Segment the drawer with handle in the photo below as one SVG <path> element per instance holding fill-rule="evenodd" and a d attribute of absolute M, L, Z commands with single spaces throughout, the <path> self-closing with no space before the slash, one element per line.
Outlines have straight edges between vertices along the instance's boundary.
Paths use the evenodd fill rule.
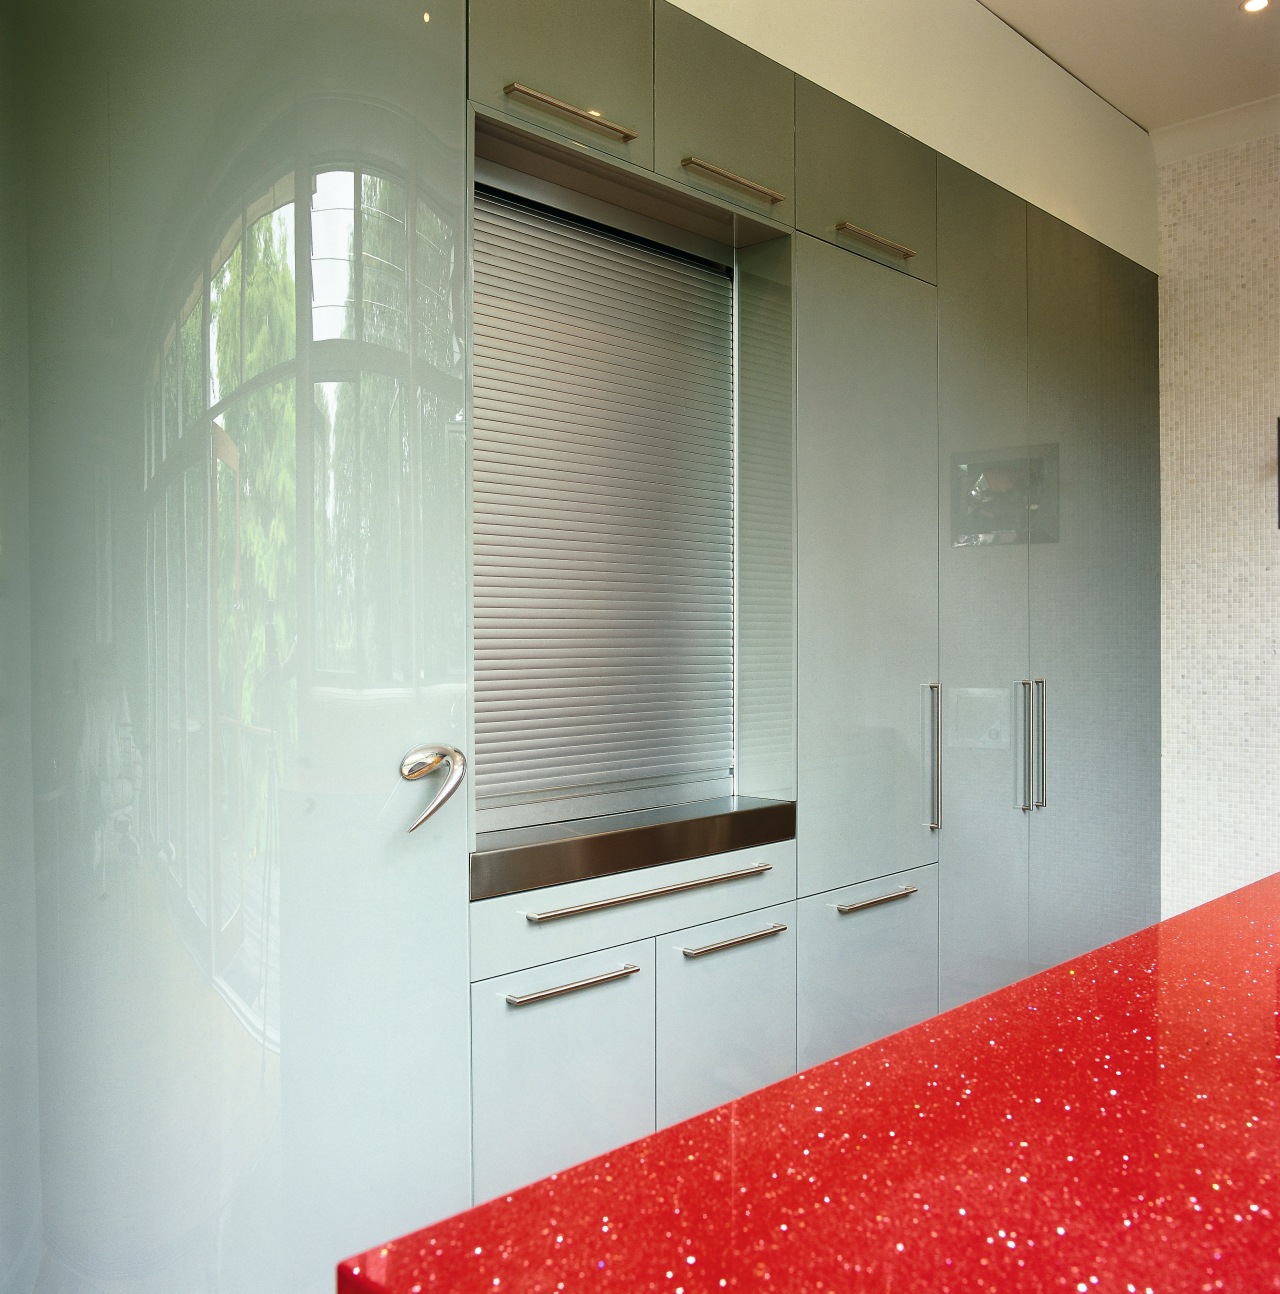
<path fill-rule="evenodd" d="M 803 231 L 932 283 L 936 281 L 937 167 L 935 151 L 826 90 L 801 78 L 796 83 L 796 225 Z"/>
<path fill-rule="evenodd" d="M 652 0 L 472 0 L 469 9 L 469 96 L 473 101 L 651 170 L 653 163 L 653 59 Z"/>
<path fill-rule="evenodd" d="M 471 903 L 471 979 L 477 980 L 739 913 L 763 908 L 795 898 L 795 841 L 781 842 L 503 896 Z"/>
<path fill-rule="evenodd" d="M 800 1069 L 815 1065 L 925 1019 L 937 1012 L 938 934 L 938 865 L 933 864 L 802 899 L 798 905 L 798 1057 Z"/>
<path fill-rule="evenodd" d="M 658 0 L 655 9 L 654 147 L 657 172 L 736 205 L 786 223 L 793 223 L 794 109 L 794 73 L 663 0 Z"/>

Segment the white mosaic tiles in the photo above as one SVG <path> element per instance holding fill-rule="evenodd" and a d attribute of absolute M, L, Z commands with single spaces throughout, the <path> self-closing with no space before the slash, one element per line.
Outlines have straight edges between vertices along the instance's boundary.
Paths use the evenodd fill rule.
<path fill-rule="evenodd" d="M 1167 917 L 1280 868 L 1280 530 L 1277 495 L 1277 419 L 1280 415 L 1280 134 L 1160 167 L 1163 799 L 1162 810 L 1162 915 Z"/>

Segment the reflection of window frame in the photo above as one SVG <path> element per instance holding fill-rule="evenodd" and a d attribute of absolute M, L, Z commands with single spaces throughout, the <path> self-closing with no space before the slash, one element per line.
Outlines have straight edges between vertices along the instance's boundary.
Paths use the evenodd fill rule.
<path fill-rule="evenodd" d="M 281 643 L 299 682 L 316 693 L 369 692 L 369 681 L 340 674 L 318 675 L 307 640 L 315 633 L 314 580 L 311 549 L 313 399 L 317 384 L 382 376 L 398 382 L 407 403 L 405 429 L 416 474 L 422 403 L 417 374 L 431 369 L 430 389 L 438 392 L 442 375 L 458 386 L 457 408 L 462 406 L 462 355 L 454 345 L 445 353 L 418 354 L 423 339 L 453 335 L 463 300 L 456 251 L 428 233 L 423 250 L 440 249 L 450 257 L 449 326 L 441 332 L 429 311 L 420 320 L 418 220 L 425 211 L 447 232 L 456 227 L 437 213 L 429 191 L 391 168 L 334 158 L 287 170 L 217 222 L 222 237 L 205 245 L 199 275 L 183 284 L 180 308 L 164 320 L 143 393 L 143 484 L 147 539 L 148 758 L 146 821 L 153 855 L 191 814 L 173 807 L 175 796 L 207 795 L 207 867 L 187 867 L 187 826 L 171 846 L 179 856 L 156 873 L 171 878 L 176 923 L 198 964 L 216 981 L 239 1016 L 268 1037 L 268 1025 L 225 978 L 256 919 L 246 908 L 246 757 L 260 773 L 268 743 L 293 738 L 250 723 L 243 711 L 244 643 L 235 635 L 234 715 L 224 715 L 219 692 L 227 683 L 219 657 L 218 624 L 241 603 L 242 450 L 227 429 L 234 409 L 259 393 L 292 382 L 297 544 L 295 644 Z M 330 170 L 351 173 L 354 217 L 352 338 L 313 340 L 310 194 L 314 176 Z M 254 222 L 292 202 L 293 353 L 247 378 L 248 241 Z M 405 195 L 404 349 L 365 340 L 363 179 L 367 174 L 397 185 Z M 171 550 L 166 519 L 171 489 L 183 490 L 186 473 L 195 468 L 204 478 L 204 587 L 185 589 L 184 598 L 205 597 L 205 706 L 198 716 L 185 676 L 175 692 L 168 678 L 174 635 L 185 669 L 188 627 L 179 608 L 169 606 L 168 563 L 188 558 Z M 239 245 L 237 381 L 214 391 L 212 286 Z M 220 586 L 219 471 L 234 476 L 236 581 L 230 590 Z M 177 722 L 185 741 L 206 740 L 205 787 L 192 787 L 169 768 L 170 727 Z M 411 695 L 421 673 L 419 619 L 426 614 L 415 587 L 404 592 L 413 602 L 410 658 L 402 686 L 373 689 L 389 697 Z M 189 354 L 182 337 L 198 315 L 198 414 L 187 409 Z M 166 360 L 176 368 L 176 402 L 166 405 Z M 408 547 L 417 562 L 423 539 L 415 517 Z M 262 857 L 277 875 L 269 906 L 278 901 L 278 863 Z M 184 503 L 183 546 L 194 519 Z M 240 825 L 227 826 L 225 795 Z M 230 765 L 223 745 L 230 735 Z"/>

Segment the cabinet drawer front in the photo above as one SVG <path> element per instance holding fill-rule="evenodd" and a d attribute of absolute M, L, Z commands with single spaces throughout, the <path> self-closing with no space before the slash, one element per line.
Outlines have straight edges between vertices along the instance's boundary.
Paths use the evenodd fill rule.
<path fill-rule="evenodd" d="M 798 905 L 798 1052 L 800 1069 L 810 1067 L 921 1021 L 937 1012 L 938 914 L 937 865 L 931 865 L 803 899 Z"/>
<path fill-rule="evenodd" d="M 655 71 L 654 114 L 655 168 L 659 173 L 747 209 L 790 224 L 793 220 L 794 146 L 794 73 L 667 2 L 659 0 L 655 10 Z"/>
<path fill-rule="evenodd" d="M 516 974 L 483 981 L 472 986 L 474 1197 L 478 1201 L 506 1192 L 653 1131 L 654 1125 L 654 953 L 651 939 Z"/>
<path fill-rule="evenodd" d="M 471 0 L 469 15 L 469 95 L 472 100 L 650 169 L 653 164 L 653 19 L 652 0 Z"/>
<path fill-rule="evenodd" d="M 937 198 L 936 153 L 931 149 L 815 84 L 798 78 L 796 96 L 796 225 L 806 232 L 930 282 L 936 282 L 936 220 Z"/>
<path fill-rule="evenodd" d="M 792 1074 L 796 1066 L 796 904 L 790 903 L 660 936 L 657 940 L 657 1123 L 661 1127 L 687 1118 Z"/>
<path fill-rule="evenodd" d="M 480 979 L 657 934 L 728 914 L 761 908 L 795 897 L 795 841 L 782 842 L 471 903 L 472 980 Z"/>

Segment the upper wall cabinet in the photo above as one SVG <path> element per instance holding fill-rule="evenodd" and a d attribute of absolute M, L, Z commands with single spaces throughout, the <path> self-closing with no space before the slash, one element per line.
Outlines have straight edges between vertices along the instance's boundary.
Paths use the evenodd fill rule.
<path fill-rule="evenodd" d="M 470 0 L 469 95 L 472 100 L 533 123 L 596 149 L 651 169 L 653 165 L 653 0 Z"/>
<path fill-rule="evenodd" d="M 668 3 L 658 0 L 655 12 L 655 169 L 661 174 L 754 211 L 791 224 L 793 218 L 794 73 Z"/>
<path fill-rule="evenodd" d="M 796 225 L 804 231 L 930 282 L 936 282 L 936 219 L 937 197 L 936 156 L 933 150 L 815 84 L 798 78 L 796 84 L 795 123 Z"/>

